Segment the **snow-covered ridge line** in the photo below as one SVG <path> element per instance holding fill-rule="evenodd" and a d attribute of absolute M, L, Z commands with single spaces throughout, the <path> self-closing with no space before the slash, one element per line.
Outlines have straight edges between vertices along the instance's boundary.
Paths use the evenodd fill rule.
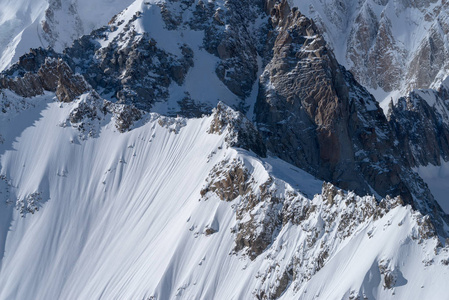
<path fill-rule="evenodd" d="M 252 293 L 256 299 L 277 299 L 288 290 L 287 294 L 295 295 L 299 291 L 304 289 L 317 273 L 341 251 L 345 248 L 347 243 L 363 232 L 371 239 L 376 231 L 376 223 L 384 223 L 384 229 L 392 224 L 391 217 L 400 211 L 409 213 L 412 221 L 407 237 L 419 244 L 429 243 L 433 245 L 435 253 L 447 253 L 449 248 L 442 248 L 429 217 L 413 211 L 410 206 L 405 208 L 400 197 L 382 199 L 379 203 L 374 196 L 359 197 L 352 192 L 346 193 L 325 182 L 321 191 L 311 199 L 287 183 L 271 175 L 260 176 L 260 172 L 254 164 L 250 164 L 240 157 L 232 160 L 223 160 L 213 168 L 201 193 L 203 202 L 215 197 L 233 203 L 237 222 L 231 230 L 235 238 L 235 242 L 232 254 L 248 256 L 253 261 L 263 261 L 266 269 L 257 271 L 258 284 Z M 376 266 L 382 274 L 382 288 L 393 290 L 399 281 L 400 267 L 391 263 L 392 257 L 380 257 Z M 215 221 L 204 227 L 204 234 L 209 235 L 214 234 L 221 228 Z M 363 283 L 359 290 L 344 291 L 361 296 L 365 294 Z M 438 263 L 446 265 L 447 261 L 444 254 Z M 433 258 L 422 262 L 428 265 L 434 262 Z M 400 227 L 406 222 L 404 218 L 396 225 Z M 296 236 L 289 235 L 288 231 L 296 232 Z M 284 239 L 284 234 L 290 237 Z"/>
<path fill-rule="evenodd" d="M 209 113 L 220 100 L 250 116 L 261 130 L 262 139 L 251 133 L 243 139 L 251 142 L 253 151 L 263 156 L 267 147 L 269 151 L 319 177 L 343 188 L 356 190 L 360 194 L 374 191 L 380 195 L 400 194 L 406 203 L 412 203 L 424 213 L 434 214 L 439 209 L 425 185 L 396 151 L 395 138 L 374 98 L 338 63 L 314 23 L 284 1 L 263 7 L 248 0 L 237 2 L 231 1 L 201 2 L 151 2 L 137 1 L 108 24 L 77 40 L 60 55 L 50 50 L 37 49 L 24 56 L 10 69 L 2 73 L 1 86 L 12 89 L 24 96 L 42 94 L 44 90 L 55 91 L 61 101 L 70 101 L 91 88 L 103 97 L 115 102 L 133 104 L 139 109 L 158 112 L 172 116 L 197 117 Z M 123 120 L 124 129 L 136 116 L 132 113 Z M 243 20 L 240 11 L 245 11 Z M 270 20 L 265 13 L 271 14 Z"/>
<path fill-rule="evenodd" d="M 386 299 L 407 297 L 411 292 L 429 298 L 441 296 L 444 291 L 448 257 L 447 247 L 442 248 L 427 217 L 401 205 L 399 198 L 383 200 L 380 204 L 371 196 L 362 197 L 341 191 L 329 184 L 324 184 L 303 171 L 274 157 L 259 158 L 251 151 L 227 147 L 227 136 L 239 114 L 223 107 L 221 117 L 213 115 L 195 119 L 169 118 L 150 113 L 144 114 L 122 133 L 116 123 L 124 105 L 110 104 L 105 115 L 102 110 L 105 101 L 87 93 L 72 103 L 57 103 L 53 94 L 49 93 L 42 96 L 26 99 L 6 93 L 9 103 L 1 115 L 0 128 L 4 141 L 0 146 L 1 175 L 7 180 L 0 180 L 1 195 L 15 201 L 39 192 L 39 211 L 23 215 L 10 204 L 0 201 L 0 246 L 2 250 L 0 276 L 0 299 L 14 299 L 140 298 L 250 299 L 254 298 L 309 299 L 318 295 L 327 298 L 355 295 Z M 219 132 L 208 133 L 215 122 L 223 116 L 231 116 Z M 95 128 L 95 134 L 85 137 L 79 124 L 86 128 Z M 84 105 L 92 109 L 79 109 Z M 343 282 L 334 278 L 346 278 Z"/>

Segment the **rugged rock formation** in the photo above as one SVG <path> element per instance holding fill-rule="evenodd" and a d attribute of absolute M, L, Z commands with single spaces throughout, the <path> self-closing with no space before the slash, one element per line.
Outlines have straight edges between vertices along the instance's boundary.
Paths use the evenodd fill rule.
<path fill-rule="evenodd" d="M 448 47 L 444 40 L 449 31 L 449 12 L 447 3 L 435 1 L 409 1 L 391 0 L 373 1 L 369 0 L 355 1 L 344 0 L 340 1 L 307 1 L 292 0 L 293 4 L 298 6 L 305 15 L 315 21 L 336 53 L 339 62 L 352 72 L 357 80 L 363 85 L 369 88 L 387 91 L 398 91 L 407 92 L 417 88 L 427 88 L 436 86 L 448 75 Z"/>
<path fill-rule="evenodd" d="M 209 133 L 221 134 L 226 131 L 226 136 L 225 140 L 230 147 L 238 147 L 253 151 L 255 153 L 263 157 L 266 157 L 266 148 L 261 136 L 254 126 L 242 113 L 234 111 L 231 108 L 220 102 L 213 111 L 213 120 L 209 129 Z"/>
<path fill-rule="evenodd" d="M 363 5 L 354 21 L 355 26 L 351 30 L 348 40 L 346 57 L 351 62 L 353 66 L 350 70 L 361 83 L 367 86 L 375 89 L 380 88 L 386 91 L 396 90 L 401 88 L 401 81 L 407 71 L 403 67 L 407 57 L 408 53 L 400 44 L 392 34 L 392 25 L 391 21 L 388 17 L 382 16 L 378 20 L 378 16 L 374 13 L 373 8 L 369 5 Z"/>
<path fill-rule="evenodd" d="M 400 197 L 392 198 L 388 197 L 378 202 L 374 196 L 360 197 L 351 192 L 346 193 L 329 183 L 324 183 L 320 195 L 315 195 L 313 199 L 309 199 L 279 179 L 270 177 L 264 182 L 257 181 L 241 160 L 224 160 L 214 166 L 201 193 L 203 202 L 216 195 L 223 201 L 230 201 L 234 203 L 237 224 L 231 229 L 235 239 L 234 252 L 246 254 L 252 261 L 263 254 L 266 267 L 257 277 L 260 283 L 253 293 L 257 299 L 277 299 L 291 284 L 296 292 L 326 264 L 338 248 L 334 245 L 346 240 L 358 232 L 366 221 L 374 222 L 382 218 L 395 208 L 404 204 Z M 397 280 L 402 279 L 400 268 L 391 265 L 389 260 L 382 260 L 378 262 L 379 273 L 382 277 L 384 287 L 390 289 L 394 287 Z M 437 239 L 435 230 L 427 217 L 417 214 L 415 220 L 418 228 L 411 236 L 412 240 L 422 241 L 428 239 Z M 301 246 L 291 251 L 283 252 L 282 246 L 273 246 L 280 238 L 284 229 L 297 226 Z M 279 253 L 292 253 L 283 257 L 288 263 L 279 264 L 275 257 Z M 374 234 L 375 226 L 366 233 L 370 240 Z M 392 226 L 403 226 L 399 223 Z"/>
<path fill-rule="evenodd" d="M 76 41 L 73 46 L 65 50 L 65 57 L 70 64 L 84 75 L 86 79 L 94 88 L 102 90 L 102 94 L 107 94 L 111 95 L 122 103 L 134 104 L 137 108 L 148 109 L 156 102 L 168 98 L 168 88 L 173 81 L 182 86 L 187 71 L 193 64 L 193 51 L 186 45 L 181 45 L 179 49 L 182 55 L 178 57 L 159 48 L 156 41 L 147 34 L 137 34 L 132 23 L 137 17 L 126 25 L 129 29 L 119 34 L 107 47 L 102 48 L 88 36 L 82 38 Z M 96 36 L 104 35 L 105 30 L 109 32 L 110 28 L 103 28 L 95 32 Z"/>
<path fill-rule="evenodd" d="M 175 22 L 173 17 L 164 19 L 168 28 L 173 29 L 177 29 L 181 26 L 187 27 L 196 30 L 203 30 L 205 34 L 203 41 L 203 45 L 206 51 L 218 57 L 220 60 L 216 67 L 216 74 L 221 81 L 235 94 L 243 99 L 249 96 L 253 85 L 257 78 L 258 65 L 257 61 L 258 33 L 262 28 L 252 28 L 254 23 L 263 13 L 261 5 L 263 1 L 225 1 L 223 7 L 218 3 L 198 1 L 196 4 L 192 1 L 186 10 L 178 15 Z M 166 3 L 162 4 L 164 15 L 178 5 L 179 1 L 175 0 L 171 0 Z M 192 10 L 193 17 L 188 22 L 182 23 L 183 13 L 188 14 Z M 170 25 L 177 22 L 177 26 Z"/>
<path fill-rule="evenodd" d="M 54 58 L 47 58 L 43 61 L 42 53 L 47 53 L 39 49 L 21 59 L 15 67 L 19 74 L 22 73 L 22 76 L 14 76 L 15 72 L 11 75 L 4 73 L 0 80 L 0 88 L 4 88 L 12 90 L 17 94 L 24 97 L 30 97 L 43 94 L 46 91 L 54 92 L 59 100 L 63 102 L 70 102 L 76 97 L 92 89 L 82 76 L 73 73 L 71 68 L 62 59 Z"/>
<path fill-rule="evenodd" d="M 348 116 L 337 116 L 342 113 L 348 115 L 348 100 L 338 98 L 348 97 L 347 88 L 337 63 L 333 56 L 329 56 L 324 40 L 320 37 L 313 22 L 306 18 L 298 11 L 291 12 L 288 2 L 284 1 L 272 9 L 272 21 L 275 28 L 271 34 L 278 34 L 273 45 L 273 57 L 262 73 L 258 101 L 255 108 L 257 117 L 258 127 L 269 136 L 269 148 L 278 153 L 286 153 L 280 156 L 285 159 L 289 156 L 289 160 L 300 166 L 310 165 L 310 169 L 314 169 L 322 160 L 325 165 L 318 173 L 328 169 L 331 164 L 335 165 L 338 160 L 352 155 L 347 130 L 339 120 Z M 320 143 L 324 143 L 323 147 L 319 147 Z M 291 128 L 294 123 L 296 128 Z"/>
<path fill-rule="evenodd" d="M 68 120 L 73 127 L 77 128 L 80 132 L 79 138 L 85 139 L 98 136 L 101 125 L 101 122 L 105 120 L 107 114 L 111 114 L 115 122 L 115 126 L 120 133 L 130 130 L 134 123 L 143 117 L 144 113 L 133 106 L 113 103 L 103 99 L 94 91 L 85 94 L 78 100 L 75 106 L 70 113 Z M 62 123 L 64 127 L 66 124 Z"/>
<path fill-rule="evenodd" d="M 442 160 L 449 161 L 449 122 L 448 107 L 446 103 L 448 92 L 443 86 L 438 91 L 432 90 L 416 90 L 412 92 L 406 97 L 400 98 L 396 104 L 391 103 L 388 114 L 389 121 L 395 131 L 399 143 L 399 147 L 408 161 L 409 165 L 414 167 L 422 165 L 424 166 L 430 164 L 437 165 L 441 165 Z"/>
<path fill-rule="evenodd" d="M 291 9 L 286 1 L 282 1 L 271 9 L 273 29 L 271 34 L 275 36 L 272 40 L 273 55 L 261 77 L 259 94 L 255 109 L 257 124 L 266 141 L 268 149 L 283 159 L 293 163 L 322 179 L 330 181 L 345 189 L 355 190 L 359 195 L 375 191 L 382 196 L 391 195 L 401 195 L 405 202 L 414 205 L 427 213 L 441 210 L 422 180 L 409 169 L 409 165 L 401 156 L 395 141 L 395 135 L 374 98 L 354 80 L 351 74 L 338 64 L 332 52 L 328 47 L 312 21 L 304 16 L 296 9 Z M 420 199 L 427 199 L 423 203 Z"/>

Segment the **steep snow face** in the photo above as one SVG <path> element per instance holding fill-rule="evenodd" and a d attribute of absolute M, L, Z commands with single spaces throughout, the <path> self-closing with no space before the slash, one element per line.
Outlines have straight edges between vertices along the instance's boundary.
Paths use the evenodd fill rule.
<path fill-rule="evenodd" d="M 310 1 L 303 1 L 291 0 L 306 16 L 313 18 L 324 33 L 326 39 L 332 46 L 339 62 L 352 72 L 360 83 L 369 88 L 380 102 L 398 97 L 415 88 L 437 87 L 448 74 L 447 58 L 448 54 L 447 34 L 449 29 L 449 16 L 446 4 L 438 1 L 411 1 L 389 0 L 383 1 L 369 0 L 351 1 L 347 0 L 339 1 L 330 0 Z"/>
<path fill-rule="evenodd" d="M 0 13 L 0 70 L 3 70 L 16 61 L 22 55 L 29 51 L 30 48 L 43 47 L 51 46 L 57 51 L 61 51 L 72 43 L 77 38 L 84 34 L 90 33 L 94 29 L 107 23 L 113 15 L 124 9 L 133 2 L 130 0 L 105 0 L 97 1 L 75 0 L 38 0 L 34 1 L 26 0 L 13 1 L 7 0 L 1 0 L 0 5 L 2 9 Z"/>
<path fill-rule="evenodd" d="M 180 299 L 279 299 L 345 298 L 355 296 L 383 299 L 405 299 L 414 296 L 429 299 L 443 299 L 448 278 L 449 249 L 440 247 L 428 219 L 399 203 L 399 199 L 384 200 L 379 204 L 371 196 L 359 197 L 351 193 L 347 194 L 317 180 L 303 171 L 273 157 L 260 158 L 250 151 L 228 147 L 229 127 L 220 132 L 211 130 L 215 115 L 196 119 L 170 118 L 145 113 L 123 134 L 119 130 L 125 106 L 107 103 L 93 95 L 85 94 L 72 103 L 56 103 L 52 93 L 26 100 L 6 91 L 1 97 L 0 192 L 0 248 L 1 252 L 0 299 Z"/>

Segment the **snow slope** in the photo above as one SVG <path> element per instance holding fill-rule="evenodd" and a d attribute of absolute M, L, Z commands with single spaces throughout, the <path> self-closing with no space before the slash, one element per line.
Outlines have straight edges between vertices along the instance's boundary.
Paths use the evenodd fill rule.
<path fill-rule="evenodd" d="M 320 194 L 322 183 L 306 173 L 273 157 L 262 159 L 249 151 L 226 147 L 225 134 L 208 134 L 213 115 L 198 119 L 168 118 L 153 114 L 144 114 L 129 132 L 119 133 L 116 128 L 117 115 L 109 113 L 81 125 L 68 121 L 71 112 L 80 105 L 93 100 L 87 94 L 72 103 L 57 103 L 51 93 L 31 99 L 23 99 L 5 91 L 2 97 L 0 160 L 1 170 L 0 248 L 1 252 L 0 285 L 0 299 L 250 299 L 266 296 L 272 299 L 281 286 L 280 299 L 341 299 L 353 295 L 366 296 L 370 299 L 408 299 L 417 295 L 421 299 L 443 299 L 446 295 L 448 249 L 438 246 L 438 238 L 426 236 L 425 219 L 409 207 L 398 206 L 384 211 L 372 197 L 359 197 L 339 192 L 333 199 Z M 273 243 L 252 261 L 243 251 L 233 251 L 239 225 L 260 220 L 270 213 L 270 200 L 295 195 L 290 207 L 312 207 L 302 221 L 285 223 L 273 235 Z M 201 194 L 215 166 L 232 161 L 244 166 L 250 172 L 256 195 L 260 192 L 262 184 L 271 178 L 277 184 L 272 199 L 261 202 L 238 219 L 236 215 L 245 204 L 245 196 L 240 196 L 227 203 L 212 192 Z M 393 278 L 392 288 L 384 287 L 385 275 Z M 370 215 L 369 211 L 378 211 L 379 216 Z M 217 232 L 207 235 L 208 227 Z M 293 213 L 293 220 L 300 215 Z"/>
<path fill-rule="evenodd" d="M 37 0 L 33 1 L 27 0 L 9 1 L 11 0 L 1 0 L 0 5 L 2 9 L 0 13 L 0 70 L 3 70 L 16 61 L 31 48 L 52 46 L 56 51 L 61 51 L 72 43 L 73 40 L 84 34 L 88 34 L 94 29 L 103 26 L 111 19 L 113 15 L 124 9 L 133 2 L 130 0 L 98 0 L 94 1 L 78 0 Z"/>

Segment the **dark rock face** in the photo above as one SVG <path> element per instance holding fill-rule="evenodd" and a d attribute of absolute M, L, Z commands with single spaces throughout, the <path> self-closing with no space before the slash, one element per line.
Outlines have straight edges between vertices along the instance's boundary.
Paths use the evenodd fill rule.
<path fill-rule="evenodd" d="M 130 21 L 128 31 L 123 32 L 106 47 L 102 48 L 87 36 L 75 41 L 73 46 L 65 50 L 65 57 L 71 66 L 84 75 L 86 79 L 94 88 L 102 90 L 102 94 L 110 94 L 121 103 L 133 104 L 138 108 L 149 110 L 155 102 L 168 98 L 168 88 L 173 81 L 180 85 L 184 82 L 185 75 L 193 63 L 193 51 L 186 45 L 181 45 L 180 50 L 183 55 L 179 58 L 159 48 L 156 41 L 147 34 L 140 35 L 134 30 Z M 109 29 L 104 28 L 95 33 L 99 36 Z M 125 46 L 120 44 L 126 41 Z"/>
<path fill-rule="evenodd" d="M 346 87 L 338 66 L 334 58 L 329 55 L 323 39 L 317 36 L 317 31 L 315 25 L 297 11 L 292 13 L 286 1 L 272 8 L 272 22 L 275 29 L 271 34 L 277 34 L 273 47 L 273 56 L 261 77 L 258 101 L 255 108 L 259 127 L 269 135 L 273 134 L 268 140 L 269 148 L 274 149 L 280 147 L 285 149 L 276 152 L 285 153 L 282 158 L 287 157 L 297 165 L 303 166 L 310 163 L 312 169 L 323 161 L 326 165 L 334 164 L 341 159 L 352 156 L 352 149 L 345 149 L 345 145 L 349 145 L 347 130 L 339 122 L 339 114 L 344 113 L 348 118 L 348 101 L 340 98 L 347 97 Z M 334 86 L 338 86 L 342 90 L 336 90 Z M 292 128 L 292 123 L 299 127 Z M 329 167 L 323 166 L 323 170 Z M 299 51 L 303 47 L 304 51 Z"/>
<path fill-rule="evenodd" d="M 259 67 L 258 56 L 263 57 L 265 51 L 271 51 L 264 47 L 269 25 L 264 10 L 264 2 L 259 0 L 250 0 L 240 1 L 228 0 L 221 4 L 217 2 L 170 0 L 160 4 L 162 17 L 165 23 L 166 28 L 170 30 L 177 30 L 184 29 L 205 32 L 201 48 L 218 58 L 215 70 L 215 76 L 234 94 L 241 99 L 239 103 L 233 107 L 247 114 L 251 105 L 246 100 L 250 98 L 254 85 L 257 81 Z M 206 110 L 200 110 L 203 114 Z M 183 108 L 181 113 L 185 114 Z"/>
<path fill-rule="evenodd" d="M 262 1 L 225 1 L 223 7 L 213 2 L 197 1 L 188 1 L 170 0 L 165 3 L 161 4 L 162 13 L 167 29 L 176 30 L 180 28 L 187 28 L 204 31 L 203 47 L 206 51 L 216 56 L 220 59 L 216 67 L 216 75 L 233 93 L 243 99 L 248 97 L 257 78 L 258 65 L 257 61 L 258 41 L 258 34 L 262 28 L 252 29 L 255 20 L 263 14 Z M 170 12 L 181 6 L 182 10 L 178 16 Z M 183 14 L 192 14 L 188 21 L 183 22 Z"/>
<path fill-rule="evenodd" d="M 272 55 L 260 79 L 260 89 L 255 109 L 257 125 L 265 139 L 268 150 L 282 158 L 304 169 L 322 179 L 332 182 L 342 188 L 356 191 L 359 195 L 375 192 L 384 197 L 388 195 L 400 195 L 405 203 L 411 204 L 425 213 L 436 213 L 439 217 L 444 215 L 422 180 L 409 167 L 397 145 L 395 134 L 391 129 L 386 118 L 374 98 L 354 80 L 353 76 L 339 65 L 312 21 L 303 16 L 299 11 L 290 8 L 286 1 L 282 1 L 271 8 L 272 36 Z"/>
<path fill-rule="evenodd" d="M 429 90 L 418 90 L 410 93 L 407 97 L 403 97 L 398 100 L 397 105 L 390 104 L 388 116 L 390 124 L 394 129 L 399 142 L 399 146 L 411 167 L 430 164 L 437 165 L 441 165 L 442 160 L 449 161 L 449 123 L 448 108 L 445 101 L 448 99 L 448 92 L 442 87 L 439 91 Z M 434 100 L 434 105 L 430 106 L 426 99 Z"/>
<path fill-rule="evenodd" d="M 2 72 L 2 75 L 6 75 L 12 77 L 22 77 L 28 72 L 33 73 L 37 73 L 40 68 L 45 62 L 47 58 L 60 58 L 60 55 L 50 48 L 46 49 L 40 48 L 35 49 L 30 49 L 30 52 L 20 57 L 18 62 L 14 64 L 6 70 Z"/>
<path fill-rule="evenodd" d="M 17 94 L 24 97 L 30 97 L 43 94 L 46 91 L 54 92 L 59 100 L 63 102 L 69 102 L 78 96 L 92 89 L 82 76 L 73 73 L 71 68 L 62 59 L 54 58 L 48 58 L 42 63 L 41 49 L 34 51 L 35 55 L 30 55 L 19 62 L 18 66 L 19 74 L 24 71 L 23 76 L 16 77 L 5 74 L 0 78 L 0 87 L 9 89 L 13 91 Z"/>
<path fill-rule="evenodd" d="M 360 88 L 350 94 L 350 85 L 356 83 L 338 64 L 311 20 L 307 19 L 298 11 L 291 11 L 287 2 L 283 1 L 272 9 L 273 34 L 277 34 L 273 47 L 273 56 L 261 77 L 259 96 L 256 106 L 257 122 L 267 141 L 268 148 L 281 157 L 321 177 L 347 185 L 341 187 L 360 191 L 367 190 L 367 185 L 358 181 L 358 175 L 352 172 L 356 168 L 355 155 L 356 149 L 353 145 L 353 130 L 365 131 L 366 138 L 376 142 L 375 128 L 359 128 L 364 125 L 359 119 L 358 114 L 365 112 L 372 119 L 372 114 L 382 120 L 382 114 L 371 96 Z M 374 106 L 374 113 L 367 112 L 366 104 Z M 354 92 L 361 94 L 360 100 L 356 98 Z M 361 100 L 369 103 L 355 103 Z M 387 140 L 392 136 L 386 136 Z"/>

